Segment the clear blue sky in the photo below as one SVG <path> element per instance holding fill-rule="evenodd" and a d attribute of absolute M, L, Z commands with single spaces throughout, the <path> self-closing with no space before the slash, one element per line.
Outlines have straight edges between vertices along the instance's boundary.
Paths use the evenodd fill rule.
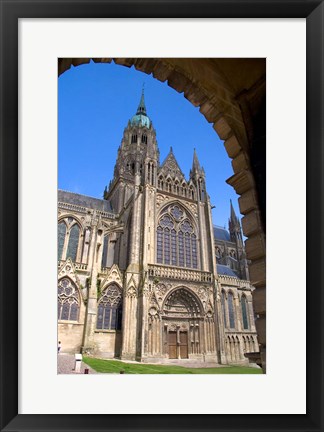
<path fill-rule="evenodd" d="M 228 227 L 228 221 L 230 210 L 230 199 L 232 199 L 235 210 L 239 216 L 237 196 L 233 188 L 224 182 L 233 174 L 230 160 L 226 153 L 223 143 L 218 137 L 213 128 L 192 104 L 168 85 L 134 69 L 113 64 L 96 64 L 92 63 L 72 68 L 60 76 L 58 82 L 58 127 L 59 151 L 58 160 L 59 164 L 58 183 L 60 189 L 75 192 L 94 197 L 101 198 L 105 187 L 112 178 L 118 147 L 128 121 L 135 113 L 140 99 L 143 83 L 145 83 L 145 97 L 147 112 L 156 131 L 161 164 L 165 158 L 171 146 L 181 168 L 187 179 L 192 165 L 193 149 L 196 148 L 199 160 L 206 173 L 207 191 L 211 198 L 211 203 L 217 207 L 212 211 L 214 224 Z"/>

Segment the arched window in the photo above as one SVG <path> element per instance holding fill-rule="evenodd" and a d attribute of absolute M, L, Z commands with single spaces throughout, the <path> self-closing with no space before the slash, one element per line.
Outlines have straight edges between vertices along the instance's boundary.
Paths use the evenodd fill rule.
<path fill-rule="evenodd" d="M 103 268 L 107 266 L 107 262 L 108 248 L 109 237 L 107 234 L 104 238 L 103 247 L 102 259 L 101 266 Z"/>
<path fill-rule="evenodd" d="M 172 205 L 165 209 L 160 218 L 157 229 L 157 263 L 190 268 L 198 268 L 198 261 L 197 238 L 193 225 L 185 216 L 184 211 L 177 205 Z"/>
<path fill-rule="evenodd" d="M 220 259 L 221 257 L 221 251 L 219 247 L 216 247 L 216 258 Z"/>
<path fill-rule="evenodd" d="M 233 250 L 230 251 L 230 256 L 235 259 L 236 259 L 236 252 Z"/>
<path fill-rule="evenodd" d="M 70 232 L 69 240 L 66 257 L 71 259 L 72 261 L 76 261 L 78 247 L 79 241 L 80 228 L 79 228 L 78 224 L 74 224 L 71 229 Z"/>
<path fill-rule="evenodd" d="M 135 134 L 133 134 L 131 138 L 131 143 L 136 143 L 137 141 L 137 135 Z"/>
<path fill-rule="evenodd" d="M 228 293 L 228 304 L 229 320 L 229 324 L 230 328 L 235 328 L 235 323 L 234 306 L 234 302 L 233 295 L 230 291 L 230 293 Z"/>
<path fill-rule="evenodd" d="M 185 198 L 187 195 L 186 185 L 184 182 L 182 185 L 182 194 Z"/>
<path fill-rule="evenodd" d="M 64 222 L 60 222 L 58 225 L 58 260 L 62 260 L 62 256 L 64 244 L 66 232 L 66 225 Z"/>
<path fill-rule="evenodd" d="M 221 298 L 223 314 L 224 324 L 225 329 L 227 326 L 226 308 L 226 300 L 225 293 L 226 292 L 222 291 L 222 295 Z"/>
<path fill-rule="evenodd" d="M 97 319 L 97 329 L 104 330 L 120 330 L 122 322 L 122 294 L 120 288 L 115 284 L 111 284 L 104 290 L 100 298 L 98 306 Z"/>
<path fill-rule="evenodd" d="M 244 329 L 249 329 L 248 312 L 248 307 L 247 300 L 244 294 L 241 299 L 241 305 L 242 313 L 243 325 Z"/>
<path fill-rule="evenodd" d="M 147 136 L 143 134 L 141 138 L 141 142 L 145 144 L 147 144 Z"/>
<path fill-rule="evenodd" d="M 66 277 L 59 280 L 58 285 L 58 319 L 61 320 L 78 321 L 80 304 L 79 296 L 77 288 L 73 282 L 68 278 Z"/>

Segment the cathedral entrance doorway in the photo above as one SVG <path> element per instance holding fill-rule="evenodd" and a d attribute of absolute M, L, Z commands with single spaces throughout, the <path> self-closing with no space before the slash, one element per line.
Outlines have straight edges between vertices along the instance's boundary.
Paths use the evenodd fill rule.
<path fill-rule="evenodd" d="M 179 346 L 180 352 L 180 358 L 188 358 L 188 333 L 186 332 L 180 332 L 180 342 Z"/>
<path fill-rule="evenodd" d="M 170 359 L 174 359 L 178 358 L 177 353 L 177 332 L 175 331 L 170 331 L 168 334 L 168 349 L 169 357 Z"/>
<path fill-rule="evenodd" d="M 203 353 L 202 332 L 203 321 L 201 314 L 201 307 L 198 300 L 192 292 L 188 288 L 181 287 L 170 293 L 165 302 L 163 309 L 163 333 L 165 352 L 169 359 L 186 359 L 191 358 L 198 354 L 198 356 Z"/>
<path fill-rule="evenodd" d="M 188 357 L 188 332 L 184 331 L 177 332 L 175 331 L 172 331 L 168 332 L 168 349 L 169 359 L 187 359 Z"/>

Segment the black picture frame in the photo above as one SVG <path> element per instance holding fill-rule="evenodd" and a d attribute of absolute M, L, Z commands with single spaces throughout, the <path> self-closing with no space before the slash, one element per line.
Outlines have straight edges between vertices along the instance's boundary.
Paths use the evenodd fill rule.
<path fill-rule="evenodd" d="M 137 1 L 92 1 L 70 0 L 62 1 L 0 0 L 1 8 L 1 133 L 0 174 L 1 178 L 0 223 L 1 331 L 1 374 L 0 379 L 1 431 L 34 431 L 38 430 L 65 431 L 75 430 L 90 431 L 131 431 L 135 430 L 156 431 L 168 430 L 263 431 L 324 431 L 323 398 L 324 368 L 323 345 L 323 242 L 324 238 L 322 208 L 323 204 L 323 171 L 324 155 L 323 148 L 324 118 L 323 114 L 324 6 L 322 1 L 300 0 L 282 1 L 268 0 L 241 1 L 233 0 L 221 1 L 213 0 Z M 18 311 L 18 209 L 18 18 L 112 18 L 306 18 L 307 44 L 307 414 L 303 415 L 114 415 L 29 415 L 18 414 Z M 282 353 L 283 365 L 289 366 L 290 359 Z"/>

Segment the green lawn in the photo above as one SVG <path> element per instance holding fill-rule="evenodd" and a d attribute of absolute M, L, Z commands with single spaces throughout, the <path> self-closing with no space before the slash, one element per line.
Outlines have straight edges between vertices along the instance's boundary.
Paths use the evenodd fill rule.
<path fill-rule="evenodd" d="M 159 365 L 126 363 L 116 360 L 108 360 L 89 357 L 84 356 L 82 361 L 99 373 L 120 373 L 121 369 L 126 374 L 263 374 L 261 369 L 237 366 L 231 366 L 215 368 L 188 368 L 180 366 L 168 365 Z"/>

